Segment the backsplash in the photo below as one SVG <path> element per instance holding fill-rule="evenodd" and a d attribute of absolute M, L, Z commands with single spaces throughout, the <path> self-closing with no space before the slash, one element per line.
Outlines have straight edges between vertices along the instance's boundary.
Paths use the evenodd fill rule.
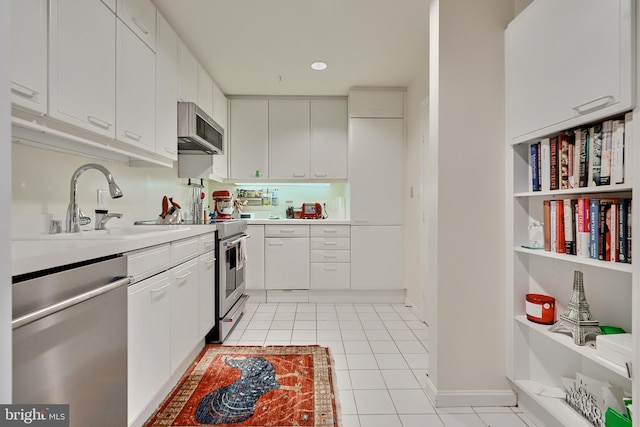
<path fill-rule="evenodd" d="M 132 167 L 127 164 L 96 159 L 33 147 L 12 142 L 12 198 L 11 211 L 12 217 L 49 214 L 54 219 L 64 219 L 69 202 L 71 176 L 78 167 L 87 163 L 97 163 L 106 166 L 123 192 L 123 197 L 118 199 L 105 198 L 108 211 L 126 214 L 121 220 L 113 219 L 110 226 L 129 225 L 134 221 L 156 219 L 162 210 L 161 202 L 164 195 L 171 197 L 183 207 L 183 211 L 188 209 L 193 189 L 188 184 L 188 179 L 177 178 L 177 169 L 158 167 Z M 330 219 L 345 219 L 346 206 L 346 183 L 317 184 L 279 184 L 255 183 L 240 186 L 204 180 L 205 208 L 213 209 L 212 192 L 218 190 L 228 190 L 236 197 L 238 189 L 272 191 L 277 188 L 279 202 L 277 206 L 270 205 L 264 206 L 245 205 L 243 212 L 254 212 L 256 218 L 267 218 L 271 216 L 280 216 L 284 218 L 287 201 L 292 201 L 294 207 L 299 207 L 305 202 L 326 202 L 326 209 Z M 85 215 L 93 218 L 97 203 L 97 189 L 107 189 L 108 185 L 102 173 L 89 169 L 79 177 L 77 199 Z"/>

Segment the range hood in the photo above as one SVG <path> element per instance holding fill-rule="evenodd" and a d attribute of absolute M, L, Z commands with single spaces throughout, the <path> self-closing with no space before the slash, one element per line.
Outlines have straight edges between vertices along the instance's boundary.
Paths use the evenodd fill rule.
<path fill-rule="evenodd" d="M 218 124 L 193 102 L 178 102 L 178 154 L 223 154 L 223 143 L 224 129 Z"/>

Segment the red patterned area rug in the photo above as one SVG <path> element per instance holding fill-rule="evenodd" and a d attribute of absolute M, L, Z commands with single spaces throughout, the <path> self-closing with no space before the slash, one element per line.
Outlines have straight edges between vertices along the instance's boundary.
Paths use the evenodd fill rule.
<path fill-rule="evenodd" d="M 176 387 L 144 426 L 200 426 L 204 425 L 227 426 L 271 427 L 309 426 L 316 427 L 338 427 L 338 418 L 330 353 L 328 348 L 315 345 L 309 346 L 272 346 L 266 347 L 207 345 Z"/>

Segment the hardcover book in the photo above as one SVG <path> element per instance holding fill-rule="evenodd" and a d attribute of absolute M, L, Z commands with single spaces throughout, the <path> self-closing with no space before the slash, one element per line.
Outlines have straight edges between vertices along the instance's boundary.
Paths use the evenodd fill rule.
<path fill-rule="evenodd" d="M 600 202 L 599 199 L 591 199 L 589 203 L 589 258 L 595 259 L 599 258 L 599 206 Z"/>
<path fill-rule="evenodd" d="M 551 202 L 550 200 L 543 200 L 543 226 L 544 248 L 545 251 L 551 251 L 551 210 L 550 206 Z"/>
<path fill-rule="evenodd" d="M 612 239 L 612 232 L 615 228 L 612 223 L 612 220 L 615 216 L 615 211 L 614 206 L 618 201 L 618 199 L 600 199 L 598 209 L 598 259 L 607 261 L 611 261 L 612 244 L 615 248 L 615 239 Z"/>
<path fill-rule="evenodd" d="M 598 124 L 589 128 L 589 136 L 588 140 L 589 150 L 588 186 L 600 186 L 601 166 L 602 142 L 602 126 Z"/>
<path fill-rule="evenodd" d="M 560 185 L 559 176 L 559 162 L 558 157 L 559 151 L 558 147 L 559 139 L 557 136 L 550 138 L 550 190 L 555 190 L 559 189 L 559 183 Z"/>
<path fill-rule="evenodd" d="M 589 252 L 589 242 L 590 238 L 589 225 L 589 208 L 590 200 L 587 198 L 580 198 L 577 200 L 576 215 L 577 218 L 576 223 L 576 254 L 581 257 L 588 258 L 590 257 Z"/>
<path fill-rule="evenodd" d="M 529 187 L 530 191 L 540 191 L 539 163 L 539 143 L 534 143 L 530 144 L 529 159 L 530 186 Z"/>
<path fill-rule="evenodd" d="M 540 141 L 540 151 L 539 155 L 541 168 L 540 171 L 540 175 L 541 191 L 550 191 L 550 138 L 545 138 Z"/>
<path fill-rule="evenodd" d="M 626 263 L 627 261 L 627 212 L 629 199 L 622 198 L 619 200 L 617 220 L 618 224 L 617 230 L 618 240 L 617 249 L 618 253 L 617 257 L 619 262 Z"/>
<path fill-rule="evenodd" d="M 580 128 L 575 130 L 575 134 L 576 148 L 579 148 L 579 171 L 578 169 L 579 177 L 579 187 L 588 187 L 589 165 L 589 134 L 588 129 L 584 128 Z"/>
<path fill-rule="evenodd" d="M 625 121 L 624 138 L 624 159 L 628 159 L 630 162 L 633 157 L 632 153 L 633 149 L 633 112 L 629 112 L 625 114 L 624 121 Z M 633 168 L 631 164 L 625 162 L 624 171 L 624 182 L 631 182 L 633 174 Z"/>
<path fill-rule="evenodd" d="M 577 200 L 573 199 L 564 199 L 563 202 L 564 226 L 565 253 L 575 255 L 576 253 L 576 244 L 575 240 L 576 232 L 575 214 L 576 210 L 576 206 Z"/>
<path fill-rule="evenodd" d="M 555 228 L 556 232 L 555 253 L 566 253 L 565 226 L 565 222 L 564 207 L 563 200 L 555 200 L 556 218 Z"/>
<path fill-rule="evenodd" d="M 598 185 L 609 185 L 611 182 L 612 151 L 612 140 L 613 120 L 607 120 L 602 123 L 602 144 L 601 159 L 600 180 Z"/>
<path fill-rule="evenodd" d="M 558 148 L 559 150 L 558 159 L 559 157 L 559 178 L 560 182 L 559 189 L 569 189 L 569 152 L 570 138 L 567 134 L 563 134 L 559 136 Z"/>
<path fill-rule="evenodd" d="M 614 120 L 612 124 L 612 147 L 611 170 L 611 184 L 620 184 L 624 183 L 624 152 L 625 126 L 623 120 Z"/>

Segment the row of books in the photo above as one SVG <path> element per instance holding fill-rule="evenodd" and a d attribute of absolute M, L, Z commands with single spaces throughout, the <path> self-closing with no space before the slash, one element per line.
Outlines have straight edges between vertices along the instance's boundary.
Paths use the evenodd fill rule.
<path fill-rule="evenodd" d="M 631 263 L 631 256 L 632 200 L 628 198 L 582 198 L 572 199 L 568 198 L 557 200 L 543 200 L 543 222 L 544 250 L 553 252 L 569 254 L 582 257 L 614 262 Z"/>
<path fill-rule="evenodd" d="M 631 159 L 631 129 L 632 113 L 628 112 L 623 118 L 608 120 L 590 126 L 577 128 L 549 138 L 530 144 L 528 156 L 529 176 L 529 191 L 550 191 L 584 187 L 601 186 L 630 182 L 632 169 L 626 159 Z"/>

